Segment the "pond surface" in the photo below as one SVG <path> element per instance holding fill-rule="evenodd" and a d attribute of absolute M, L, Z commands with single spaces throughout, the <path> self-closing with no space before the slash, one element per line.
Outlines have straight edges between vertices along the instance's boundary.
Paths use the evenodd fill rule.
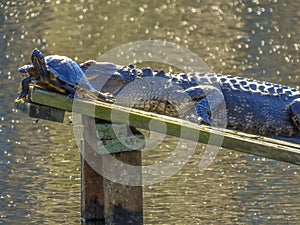
<path fill-rule="evenodd" d="M 29 62 L 31 51 L 35 48 L 41 49 L 44 54 L 57 54 L 66 55 L 80 62 L 100 56 L 110 49 L 130 42 L 144 40 L 165 40 L 188 48 L 204 60 L 214 72 L 237 75 L 279 83 L 299 88 L 300 78 L 300 2 L 292 0 L 257 0 L 179 1 L 173 0 L 161 1 L 71 0 L 23 1 L 0 1 L 0 173 L 0 224 L 80 224 L 80 152 L 75 142 L 72 127 L 69 123 L 59 124 L 30 118 L 15 109 L 14 103 L 21 78 L 16 69 Z M 144 212 L 145 224 L 300 224 L 300 167 L 267 159 L 222 149 L 214 161 L 207 170 L 200 171 L 198 166 L 204 146 L 199 145 L 193 156 L 182 170 L 164 182 L 144 187 Z M 178 140 L 169 137 L 151 156 L 152 161 L 160 160 L 163 154 L 176 146 Z"/>

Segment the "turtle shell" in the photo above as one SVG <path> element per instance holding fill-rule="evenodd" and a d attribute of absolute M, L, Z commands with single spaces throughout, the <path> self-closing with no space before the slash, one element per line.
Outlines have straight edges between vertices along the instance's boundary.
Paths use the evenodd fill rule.
<path fill-rule="evenodd" d="M 69 58 L 65 56 L 54 55 L 50 55 L 45 57 L 46 63 L 48 68 L 47 69 L 56 77 L 62 81 L 70 85 L 75 86 L 79 86 L 86 89 L 91 90 L 93 89 L 89 83 L 85 75 L 78 64 L 76 62 Z"/>

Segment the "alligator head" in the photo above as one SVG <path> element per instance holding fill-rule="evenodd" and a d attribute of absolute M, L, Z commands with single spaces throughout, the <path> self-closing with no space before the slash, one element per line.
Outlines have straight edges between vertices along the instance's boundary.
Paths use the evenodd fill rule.
<path fill-rule="evenodd" d="M 102 92 L 106 92 L 114 95 L 122 89 L 125 85 L 125 81 L 122 76 L 118 73 L 118 70 L 123 67 L 111 63 L 105 62 L 97 62 L 93 60 L 89 60 L 79 65 L 87 77 L 92 86 L 97 90 L 101 90 Z"/>

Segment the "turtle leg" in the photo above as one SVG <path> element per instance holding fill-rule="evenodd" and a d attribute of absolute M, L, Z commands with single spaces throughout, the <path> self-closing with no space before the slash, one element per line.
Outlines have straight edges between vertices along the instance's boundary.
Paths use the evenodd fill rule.
<path fill-rule="evenodd" d="M 68 97 L 73 98 L 74 98 L 76 91 L 72 86 L 70 86 L 59 80 L 54 80 L 50 79 L 48 80 L 50 84 L 54 86 L 58 92 L 63 93 L 68 95 Z"/>
<path fill-rule="evenodd" d="M 290 107 L 291 117 L 295 125 L 298 129 L 299 131 L 300 129 L 300 98 L 295 99 L 291 104 Z"/>
<path fill-rule="evenodd" d="M 29 83 L 31 82 L 32 78 L 33 77 L 29 76 L 25 78 L 22 80 L 22 90 L 20 95 L 19 98 L 24 98 L 28 95 L 29 89 Z"/>
<path fill-rule="evenodd" d="M 64 89 L 65 90 L 66 90 L 68 97 L 73 98 L 74 98 L 76 92 L 75 88 L 72 87 L 64 84 L 61 84 L 60 87 Z"/>

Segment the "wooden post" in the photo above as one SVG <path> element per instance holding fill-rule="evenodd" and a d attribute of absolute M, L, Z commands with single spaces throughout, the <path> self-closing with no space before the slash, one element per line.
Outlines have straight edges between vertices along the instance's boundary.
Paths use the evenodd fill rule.
<path fill-rule="evenodd" d="M 81 217 L 85 220 L 105 220 L 104 209 L 104 201 L 105 201 L 103 185 L 103 176 L 95 171 L 94 166 L 98 166 L 98 167 L 102 166 L 102 157 L 94 153 L 92 148 L 87 141 L 83 141 L 81 148 L 81 207 Z M 90 154 L 94 154 L 94 161 L 97 162 L 97 165 L 91 166 L 85 156 L 87 156 Z"/>
<path fill-rule="evenodd" d="M 82 203 L 81 212 L 83 220 L 105 220 L 105 224 L 143 224 L 143 206 L 142 183 L 142 175 L 141 164 L 141 149 L 143 145 L 142 135 L 134 129 L 131 129 L 126 125 L 115 125 L 114 129 L 111 123 L 104 121 L 98 121 L 95 125 L 95 119 L 87 116 L 82 116 L 84 128 L 84 138 L 81 151 L 82 157 L 81 167 L 82 175 Z M 108 174 L 116 174 L 116 170 L 124 172 L 117 182 L 113 181 Z M 132 165 L 137 167 L 138 174 L 130 174 L 130 171 L 126 171 L 126 165 Z M 122 137 L 118 137 L 115 133 L 121 134 Z M 124 141 L 132 146 L 124 145 Z M 116 127 L 120 127 L 119 131 L 116 131 Z M 136 140 L 142 140 L 138 144 Z M 128 184 L 133 184 L 137 186 L 126 185 Z M 134 133 L 128 132 L 128 129 Z M 124 130 L 124 126 L 128 128 Z"/>
<path fill-rule="evenodd" d="M 105 206 L 105 222 L 108 224 L 132 224 L 134 225 L 143 224 L 143 199 L 142 186 L 131 186 L 118 183 L 112 181 L 108 179 L 104 179 Z M 127 151 L 129 152 L 113 153 L 113 157 L 116 159 L 135 166 L 141 166 L 141 151 Z M 112 169 L 113 173 L 113 168 L 109 160 L 105 160 L 108 155 L 104 155 L 104 165 L 107 166 L 107 170 Z M 140 169 L 140 175 L 131 177 L 131 179 L 135 179 L 134 183 L 138 182 L 141 183 L 142 176 L 141 175 L 142 171 Z"/>

